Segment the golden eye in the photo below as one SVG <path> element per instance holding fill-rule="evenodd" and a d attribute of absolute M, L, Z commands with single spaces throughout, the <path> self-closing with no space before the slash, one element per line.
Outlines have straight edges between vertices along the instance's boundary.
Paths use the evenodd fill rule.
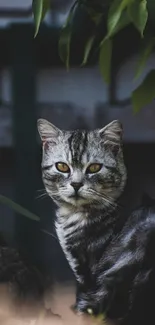
<path fill-rule="evenodd" d="M 58 171 L 65 173 L 69 173 L 70 169 L 68 165 L 67 164 L 62 162 L 58 162 L 57 164 L 56 162 L 56 167 Z"/>
<path fill-rule="evenodd" d="M 90 165 L 89 165 L 86 171 L 86 173 L 95 173 L 99 172 L 102 167 L 102 164 L 95 163 Z"/>

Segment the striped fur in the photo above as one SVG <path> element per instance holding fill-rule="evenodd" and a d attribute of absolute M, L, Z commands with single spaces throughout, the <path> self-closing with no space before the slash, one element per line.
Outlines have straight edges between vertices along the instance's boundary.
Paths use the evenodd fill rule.
<path fill-rule="evenodd" d="M 56 224 L 56 231 L 62 248 L 79 284 L 85 287 L 87 285 L 91 287 L 91 275 L 93 275 L 93 286 L 94 294 L 96 295 L 97 282 L 96 271 L 104 250 L 111 239 L 115 222 L 116 216 L 115 212 L 117 205 L 116 201 L 122 192 L 124 188 L 126 180 L 126 169 L 123 162 L 122 143 L 122 129 L 121 125 L 117 120 L 111 123 L 103 129 L 88 132 L 79 130 L 73 131 L 62 131 L 43 119 L 38 121 L 38 127 L 41 138 L 43 142 L 43 156 L 42 163 L 43 179 L 47 193 L 51 196 L 58 206 Z M 86 169 L 88 165 L 95 162 L 104 164 L 101 171 L 95 174 L 89 175 L 86 174 Z M 55 163 L 60 161 L 68 164 L 71 170 L 70 174 L 64 174 L 56 170 Z M 73 182 L 82 182 L 84 186 L 80 189 L 79 198 L 72 197 L 74 193 L 74 189 L 69 185 Z"/>
<path fill-rule="evenodd" d="M 58 207 L 56 222 L 56 231 L 62 248 L 75 275 L 77 284 L 76 309 L 85 313 L 90 307 L 95 315 L 106 310 L 109 317 L 114 318 L 130 319 L 132 324 L 136 324 L 138 318 L 133 314 L 133 310 L 140 308 L 135 299 L 136 294 L 142 305 L 144 303 L 139 292 L 139 284 L 145 288 L 151 272 L 155 271 L 144 251 L 150 252 L 148 234 L 152 235 L 155 231 L 155 210 L 146 209 L 144 214 L 143 208 L 138 210 L 127 218 L 121 219 L 120 198 L 125 186 L 127 175 L 123 159 L 122 144 L 122 127 L 118 121 L 114 121 L 102 129 L 93 131 L 61 131 L 45 120 L 38 120 L 38 126 L 43 144 L 43 154 L 42 163 L 43 179 L 47 193 L 56 203 Z M 93 163 L 103 164 L 98 173 L 87 174 L 87 167 Z M 56 162 L 66 163 L 70 168 L 70 173 L 62 173 L 56 169 Z M 82 184 L 77 196 L 72 186 L 72 182 Z M 141 321 L 145 318 L 143 314 Z M 155 259 L 153 261 L 155 268 Z"/>

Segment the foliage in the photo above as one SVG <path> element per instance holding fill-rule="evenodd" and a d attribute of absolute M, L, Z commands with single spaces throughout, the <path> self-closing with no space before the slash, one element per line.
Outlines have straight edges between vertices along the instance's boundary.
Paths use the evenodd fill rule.
<path fill-rule="evenodd" d="M 2 195 L 0 195 L 0 204 L 1 204 L 5 205 L 13 210 L 20 215 L 25 217 L 32 221 L 35 221 L 40 222 L 40 217 L 26 209 L 20 205 L 16 203 L 9 198 L 6 197 Z M 55 235 L 54 235 L 45 229 L 40 229 L 41 231 L 42 232 L 55 238 Z"/>
<path fill-rule="evenodd" d="M 33 12 L 34 16 L 35 26 L 35 36 L 37 35 L 39 30 L 40 24 L 44 18 L 46 14 L 49 9 L 50 5 L 50 0 L 33 0 L 32 5 Z"/>
<path fill-rule="evenodd" d="M 99 64 L 101 73 L 105 82 L 109 84 L 110 82 L 113 41 L 118 33 L 127 26 L 132 25 L 135 27 L 135 33 L 138 32 L 143 44 L 145 44 L 140 57 L 136 73 L 136 78 L 139 78 L 142 72 L 146 62 L 153 51 L 155 46 L 155 38 L 153 34 L 154 29 L 155 1 L 151 0 L 76 0 L 72 6 L 68 15 L 66 22 L 62 28 L 59 43 L 59 52 L 61 60 L 65 63 L 67 68 L 69 67 L 70 57 L 70 47 L 76 14 L 79 8 L 85 11 L 89 16 L 90 21 L 94 24 L 94 31 L 88 38 L 86 42 L 82 65 L 85 65 L 88 61 L 90 55 L 93 50 L 95 41 L 98 40 L 98 28 L 104 21 L 106 24 L 106 34 L 101 36 L 102 38 L 97 45 L 99 53 Z M 142 107 L 151 101 L 155 95 L 155 91 L 152 89 L 155 82 L 155 73 L 154 72 L 149 73 L 143 82 L 132 94 L 132 101 L 135 112 L 139 111 Z M 50 0 L 33 0 L 33 9 L 35 24 L 35 36 L 37 35 L 41 21 L 42 21 L 46 13 L 50 8 Z M 151 28 L 151 38 L 149 33 Z"/>
<path fill-rule="evenodd" d="M 132 98 L 134 112 L 138 112 L 141 108 L 142 107 L 148 104 L 154 99 L 155 95 L 155 70 L 150 71 L 142 83 L 137 89 L 133 91 Z"/>
<path fill-rule="evenodd" d="M 18 204 L 14 202 L 10 199 L 2 195 L 0 195 L 0 204 L 2 204 L 6 205 L 18 213 L 32 220 L 36 221 L 40 221 L 40 218 L 34 214 L 29 211 Z"/>

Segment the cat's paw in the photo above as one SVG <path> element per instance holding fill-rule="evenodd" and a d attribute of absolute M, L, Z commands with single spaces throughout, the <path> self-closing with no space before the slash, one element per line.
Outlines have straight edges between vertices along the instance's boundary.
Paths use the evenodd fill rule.
<path fill-rule="evenodd" d="M 81 306 L 80 306 L 76 303 L 72 305 L 70 306 L 72 307 L 70 307 L 73 312 L 78 315 L 82 315 L 86 314 L 93 315 L 93 312 L 91 308 L 88 308 L 82 309 Z"/>
<path fill-rule="evenodd" d="M 70 307 L 72 311 L 76 314 L 80 314 L 79 315 L 83 313 L 78 307 L 79 306 L 75 303 L 76 304 L 71 305 L 71 307 Z"/>

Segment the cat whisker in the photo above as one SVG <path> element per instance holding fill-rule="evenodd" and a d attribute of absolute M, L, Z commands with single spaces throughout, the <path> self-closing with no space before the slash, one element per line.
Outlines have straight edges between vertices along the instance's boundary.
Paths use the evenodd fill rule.
<path fill-rule="evenodd" d="M 99 198 L 100 201 L 101 199 L 107 203 L 108 203 L 108 205 L 112 206 L 110 207 L 115 207 L 116 205 L 116 203 L 112 201 L 110 197 L 108 197 L 104 194 L 101 194 L 96 191 L 92 189 L 91 189 L 88 191 Z"/>
<path fill-rule="evenodd" d="M 51 236 L 58 241 L 58 239 L 54 234 L 50 232 L 45 229 L 41 229 L 41 233 L 42 232 L 46 234 Z"/>
<path fill-rule="evenodd" d="M 47 196 L 48 196 L 47 193 L 44 193 L 39 195 L 35 198 L 38 199 L 42 199 Z"/>
<path fill-rule="evenodd" d="M 104 196 L 105 197 L 110 200 L 109 204 L 110 203 L 110 201 L 113 206 L 113 207 L 117 207 L 116 206 L 120 208 L 121 208 L 121 206 L 118 202 L 112 201 L 111 201 L 111 197 L 106 195 L 105 193 Z"/>
<path fill-rule="evenodd" d="M 45 191 L 44 187 L 43 189 L 38 189 L 35 191 L 40 192 L 45 192 Z"/>
<path fill-rule="evenodd" d="M 36 196 L 36 200 L 37 199 L 43 198 L 47 196 L 47 193 L 45 189 L 38 189 L 37 192 L 39 192 L 39 195 Z"/>
<path fill-rule="evenodd" d="M 103 200 L 107 202 L 111 207 L 115 207 L 116 205 L 116 203 L 111 201 L 112 200 L 108 200 L 110 199 L 105 196 L 103 196 Z"/>

